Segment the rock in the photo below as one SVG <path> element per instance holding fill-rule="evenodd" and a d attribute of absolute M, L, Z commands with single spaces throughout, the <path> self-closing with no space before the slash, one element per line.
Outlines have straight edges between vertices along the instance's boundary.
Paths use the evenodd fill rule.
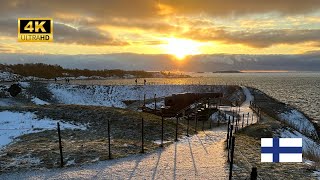
<path fill-rule="evenodd" d="M 22 90 L 20 86 L 18 85 L 20 84 L 12 84 L 8 90 L 8 91 L 12 97 L 14 97 L 18 95 Z"/>

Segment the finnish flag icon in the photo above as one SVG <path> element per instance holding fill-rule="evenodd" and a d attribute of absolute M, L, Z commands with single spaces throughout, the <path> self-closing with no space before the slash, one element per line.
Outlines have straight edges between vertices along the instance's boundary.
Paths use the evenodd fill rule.
<path fill-rule="evenodd" d="M 302 138 L 261 138 L 261 162 L 302 162 Z"/>

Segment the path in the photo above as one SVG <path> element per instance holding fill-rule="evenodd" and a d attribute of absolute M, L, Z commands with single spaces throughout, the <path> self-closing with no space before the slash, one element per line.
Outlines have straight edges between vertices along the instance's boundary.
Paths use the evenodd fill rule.
<path fill-rule="evenodd" d="M 162 150 L 160 149 L 154 153 L 146 154 L 134 155 L 124 158 L 104 161 L 90 165 L 86 165 L 79 167 L 74 167 L 59 169 L 41 170 L 29 172 L 20 172 L 0 175 L 0 179 L 8 179 L 12 180 L 29 179 L 35 180 L 40 179 L 122 179 L 216 179 L 227 179 L 228 175 L 228 172 L 224 142 L 226 135 L 226 126 L 220 126 L 208 131 L 200 132 L 192 137 L 180 139 L 177 143 L 174 143 Z M 240 113 L 253 113 L 249 107 L 252 96 L 247 88 L 242 87 L 245 95 L 246 95 L 246 101 L 240 106 Z M 229 110 L 230 106 L 225 108 Z"/>
<path fill-rule="evenodd" d="M 94 164 L 77 167 L 59 169 L 41 170 L 30 172 L 25 172 L 5 174 L 0 175 L 0 179 L 8 179 L 12 180 L 17 179 L 91 179 L 226 179 L 227 175 L 226 162 L 226 158 L 224 148 L 224 140 L 226 136 L 225 125 L 218 128 L 214 128 L 210 131 L 199 132 L 198 134 L 188 138 L 187 137 L 182 139 L 178 142 L 170 145 L 163 150 L 159 150 L 153 153 L 141 155 L 135 155 L 124 158 L 104 161 Z"/>

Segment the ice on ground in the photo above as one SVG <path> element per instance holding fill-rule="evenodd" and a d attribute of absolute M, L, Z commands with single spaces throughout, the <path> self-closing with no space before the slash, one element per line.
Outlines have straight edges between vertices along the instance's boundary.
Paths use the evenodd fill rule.
<path fill-rule="evenodd" d="M 317 132 L 314 126 L 303 114 L 298 111 L 294 109 L 289 111 L 288 111 L 279 115 L 279 118 L 283 121 L 287 122 L 289 124 L 294 128 L 298 130 L 298 131 L 311 137 L 318 138 L 317 133 Z"/>
<path fill-rule="evenodd" d="M 320 145 L 316 143 L 316 142 L 309 138 L 299 132 L 295 130 L 290 129 L 290 131 L 287 129 L 282 129 L 282 130 L 278 132 L 279 136 L 285 138 L 302 138 L 303 142 L 303 152 L 308 152 L 314 155 L 315 156 L 320 157 Z"/>
<path fill-rule="evenodd" d="M 60 103 L 69 104 L 94 105 L 125 108 L 126 106 L 122 101 L 129 100 L 143 100 L 145 93 L 147 99 L 154 98 L 155 93 L 157 98 L 159 97 L 170 96 L 173 94 L 189 92 L 191 93 L 202 92 L 227 92 L 224 90 L 225 86 L 209 86 L 187 85 L 155 85 L 135 86 L 129 85 L 113 86 L 91 85 L 76 85 L 54 84 L 49 84 L 48 87 L 49 90 Z"/>
<path fill-rule="evenodd" d="M 48 105 L 51 104 L 47 102 L 40 99 L 36 97 L 33 97 L 31 100 L 32 102 L 38 105 Z"/>
<path fill-rule="evenodd" d="M 34 113 L 30 112 L 21 113 L 15 112 L 6 111 L 2 111 L 1 113 L 0 111 L 0 149 L 9 144 L 16 138 L 22 135 L 32 133 L 48 130 L 57 129 L 57 123 L 58 121 L 47 118 L 42 119 L 38 119 L 36 115 Z M 86 129 L 86 127 L 82 125 L 75 125 L 68 123 L 60 122 L 61 129 L 82 129 L 82 130 Z"/>

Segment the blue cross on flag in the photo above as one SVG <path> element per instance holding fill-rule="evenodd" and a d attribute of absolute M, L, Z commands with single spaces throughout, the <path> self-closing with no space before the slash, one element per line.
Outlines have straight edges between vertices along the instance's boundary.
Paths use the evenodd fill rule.
<path fill-rule="evenodd" d="M 261 138 L 261 162 L 302 162 L 302 138 Z"/>

